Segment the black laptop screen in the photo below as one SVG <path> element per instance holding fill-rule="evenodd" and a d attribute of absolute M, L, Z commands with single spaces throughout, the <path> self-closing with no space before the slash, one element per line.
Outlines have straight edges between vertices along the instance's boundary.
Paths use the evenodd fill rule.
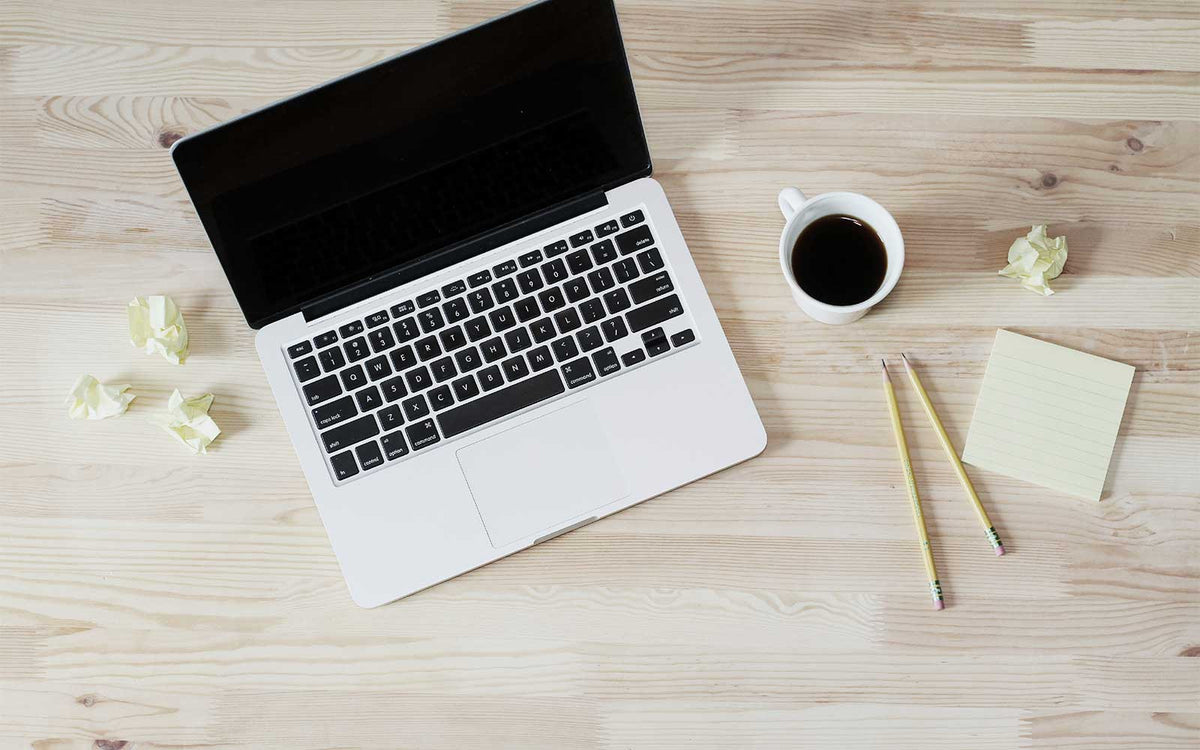
<path fill-rule="evenodd" d="M 607 189 L 649 172 L 650 163 L 612 0 L 545 0 L 399 56 L 179 142 L 173 158 L 249 323 L 257 328 L 345 287 L 390 275 L 405 267 L 427 267 L 438 252 L 591 192 Z"/>

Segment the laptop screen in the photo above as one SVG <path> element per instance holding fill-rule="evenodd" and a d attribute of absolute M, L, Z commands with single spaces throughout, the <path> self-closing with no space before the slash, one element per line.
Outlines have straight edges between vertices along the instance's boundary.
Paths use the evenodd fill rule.
<path fill-rule="evenodd" d="M 544 0 L 177 142 L 172 155 L 248 322 L 256 329 L 348 286 L 395 275 L 400 284 L 405 267 L 435 271 L 439 252 L 591 192 L 608 189 L 650 172 L 650 162 L 612 0 Z"/>

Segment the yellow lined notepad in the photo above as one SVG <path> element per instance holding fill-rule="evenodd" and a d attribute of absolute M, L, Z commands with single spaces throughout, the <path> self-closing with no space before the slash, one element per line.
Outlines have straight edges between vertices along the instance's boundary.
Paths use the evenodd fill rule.
<path fill-rule="evenodd" d="M 1080 497 L 1099 500 L 1134 373 L 1134 367 L 1000 329 L 996 336 L 962 456 L 963 462 Z"/>

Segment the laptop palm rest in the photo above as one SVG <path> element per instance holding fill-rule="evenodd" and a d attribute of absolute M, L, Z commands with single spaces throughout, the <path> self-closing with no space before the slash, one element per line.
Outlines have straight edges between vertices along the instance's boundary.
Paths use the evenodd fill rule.
<path fill-rule="evenodd" d="M 606 433 L 589 400 L 583 400 L 460 449 L 456 455 L 491 543 L 495 547 L 502 547 L 527 537 L 557 531 L 556 527 L 624 497 L 628 494 L 623 476 L 614 458 Z"/>

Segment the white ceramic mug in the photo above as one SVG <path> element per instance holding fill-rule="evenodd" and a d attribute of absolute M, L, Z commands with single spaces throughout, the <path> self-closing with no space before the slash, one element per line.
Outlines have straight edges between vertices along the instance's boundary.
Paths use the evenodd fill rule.
<path fill-rule="evenodd" d="M 889 294 L 898 282 L 904 262 L 904 244 L 898 225 L 888 211 L 871 199 L 859 194 L 847 192 L 829 192 L 807 199 L 799 189 L 788 187 L 779 192 L 778 203 L 786 221 L 780 240 L 780 259 L 783 272 L 796 302 L 803 311 L 815 320 L 829 324 L 844 324 L 857 320 Z M 850 215 L 870 226 L 883 242 L 887 258 L 887 266 L 882 285 L 869 299 L 853 305 L 832 305 L 817 300 L 805 293 L 797 282 L 791 264 L 791 254 L 797 239 L 802 231 L 817 218 L 839 214 Z"/>

